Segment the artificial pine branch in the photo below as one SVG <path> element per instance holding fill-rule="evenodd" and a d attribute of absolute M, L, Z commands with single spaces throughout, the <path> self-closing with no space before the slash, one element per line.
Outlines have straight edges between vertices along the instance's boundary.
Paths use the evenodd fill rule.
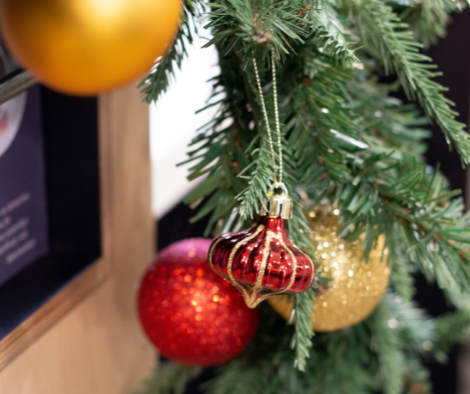
<path fill-rule="evenodd" d="M 344 68 L 349 69 L 353 68 L 354 63 L 359 62 L 359 60 L 351 49 L 349 48 L 350 44 L 347 39 L 346 29 L 343 25 L 334 8 L 329 4 L 325 4 L 319 10 L 308 9 L 311 19 L 312 29 L 315 33 L 314 41 L 318 42 L 320 48 Z"/>
<path fill-rule="evenodd" d="M 435 320 L 433 329 L 433 333 L 435 337 L 432 343 L 432 351 L 436 358 L 441 361 L 446 361 L 447 359 L 446 354 L 450 348 L 468 337 L 469 333 L 470 319 L 470 311 L 464 310 L 438 317 Z"/>
<path fill-rule="evenodd" d="M 416 41 L 423 43 L 424 47 L 428 47 L 437 43 L 438 39 L 445 36 L 447 26 L 450 20 L 449 13 L 454 12 L 461 12 L 469 3 L 465 0 L 454 1 L 450 0 L 427 0 L 422 2 L 416 1 L 412 1 L 408 7 L 404 7 L 398 2 L 392 3 L 393 8 L 397 10 L 401 20 L 409 25 L 413 32 Z"/>
<path fill-rule="evenodd" d="M 181 69 L 182 62 L 187 56 L 187 46 L 193 43 L 192 23 L 191 22 L 197 14 L 197 8 L 198 0 L 185 0 L 183 13 L 181 19 L 180 26 L 173 43 L 170 47 L 166 55 L 157 59 L 156 64 L 148 76 L 142 81 L 138 87 L 142 88 L 141 93 L 145 102 L 150 103 L 159 99 L 163 93 L 167 91 L 170 85 L 171 79 L 174 78 L 175 68 Z"/>
<path fill-rule="evenodd" d="M 457 113 L 451 109 L 452 102 L 444 97 L 442 93 L 447 90 L 433 80 L 439 73 L 430 71 L 436 67 L 429 63 L 430 58 L 419 53 L 421 45 L 414 40 L 411 32 L 407 30 L 408 26 L 402 22 L 389 6 L 380 0 L 362 0 L 358 2 L 347 0 L 347 4 L 355 18 L 359 33 L 364 44 L 371 54 L 381 61 L 387 71 L 396 71 L 401 83 L 409 97 L 413 98 L 417 97 L 424 109 L 427 115 L 434 119 L 444 133 L 449 144 L 455 146 L 461 157 L 463 162 L 470 163 L 470 136 L 465 130 L 465 125 L 455 120 Z"/>
<path fill-rule="evenodd" d="M 370 318 L 369 321 L 373 335 L 371 339 L 371 343 L 377 353 L 380 365 L 380 375 L 383 382 L 384 390 L 386 394 L 401 394 L 403 387 L 403 383 L 402 376 L 404 372 L 403 367 L 403 355 L 400 350 L 400 344 L 399 333 L 395 326 L 391 322 L 397 321 L 387 313 L 386 307 L 386 303 L 382 302 Z"/>
<path fill-rule="evenodd" d="M 266 136 L 263 136 L 261 147 L 253 152 L 254 155 L 258 155 L 258 159 L 253 163 L 257 166 L 254 171 L 246 177 L 248 181 L 248 185 L 246 189 L 236 197 L 241 203 L 239 208 L 239 212 L 242 218 L 251 220 L 259 208 L 260 203 L 272 186 L 271 181 L 275 170 L 271 162 L 271 153 Z"/>
<path fill-rule="evenodd" d="M 134 394 L 184 394 L 186 390 L 186 384 L 200 374 L 203 368 L 197 367 L 186 366 L 176 363 L 166 362 L 160 364 L 158 368 L 154 373 L 154 375 L 142 383 L 141 387 Z"/>
<path fill-rule="evenodd" d="M 313 302 L 316 297 L 316 289 L 312 288 L 295 296 L 296 328 L 293 338 L 292 346 L 295 350 L 296 355 L 295 360 L 295 366 L 301 371 L 305 371 L 308 357 L 309 359 L 312 345 L 312 338 L 314 334 L 312 328 L 312 321 L 314 317 L 312 305 Z"/>

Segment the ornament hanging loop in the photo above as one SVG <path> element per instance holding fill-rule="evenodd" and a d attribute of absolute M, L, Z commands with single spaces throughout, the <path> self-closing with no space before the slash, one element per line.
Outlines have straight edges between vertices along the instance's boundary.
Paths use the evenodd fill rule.
<path fill-rule="evenodd" d="M 273 165 L 273 172 L 274 184 L 278 183 L 282 184 L 283 172 L 283 162 L 282 147 L 279 115 L 277 91 L 276 71 L 274 49 L 271 52 L 271 62 L 272 70 L 273 88 L 274 104 L 275 120 L 279 160 L 279 166 L 277 166 L 272 135 L 267 112 L 263 93 L 256 60 L 253 56 L 253 64 L 258 88 L 260 97 L 261 105 L 268 135 L 272 159 Z M 279 172 L 279 177 L 277 176 L 277 172 Z"/>
<path fill-rule="evenodd" d="M 279 183 L 282 183 L 283 179 L 283 157 L 282 150 L 281 135 L 280 128 L 279 111 L 278 106 L 277 87 L 276 72 L 276 68 L 274 50 L 272 50 L 271 53 L 272 72 L 273 86 L 274 105 L 275 113 L 275 119 L 277 138 L 279 153 Z"/>
<path fill-rule="evenodd" d="M 268 216 L 272 218 L 290 219 L 292 216 L 292 209 L 293 205 L 292 200 L 288 195 L 287 189 L 282 181 L 283 171 L 282 146 L 278 104 L 275 59 L 274 49 L 271 52 L 271 59 L 273 86 L 273 92 L 277 141 L 279 153 L 279 166 L 277 168 L 272 135 L 259 75 L 256 61 L 253 57 L 253 62 L 255 74 L 259 91 L 260 99 L 266 125 L 269 141 L 274 171 L 273 177 L 274 181 L 273 186 L 264 199 L 258 213 L 262 216 Z M 279 171 L 279 175 L 277 177 L 277 171 Z"/>

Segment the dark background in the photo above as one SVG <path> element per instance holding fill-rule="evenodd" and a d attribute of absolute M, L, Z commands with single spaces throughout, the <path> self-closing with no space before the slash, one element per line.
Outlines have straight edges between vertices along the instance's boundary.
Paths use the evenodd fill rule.
<path fill-rule="evenodd" d="M 456 104 L 455 109 L 460 113 L 458 120 L 467 125 L 469 118 L 470 82 L 470 8 L 461 14 L 454 15 L 446 37 L 436 46 L 427 51 L 444 75 L 436 80 L 450 89 L 445 95 Z M 205 219 L 193 224 L 188 223 L 189 218 L 195 214 L 188 207 L 181 203 L 158 221 L 157 241 L 158 249 L 162 249 L 172 243 L 182 239 L 193 237 L 202 237 L 206 224 Z M 433 134 L 428 143 L 429 147 L 426 157 L 429 164 L 434 166 L 440 162 L 442 172 L 449 178 L 451 189 L 461 189 L 465 195 L 466 173 L 455 150 L 450 151 L 447 143 L 442 133 L 436 125 L 431 126 Z M 450 394 L 457 393 L 457 359 L 459 348 L 452 350 L 447 364 L 433 363 L 429 365 L 435 394 Z M 433 317 L 450 311 L 451 307 L 447 304 L 437 286 L 428 284 L 421 275 L 416 277 L 417 294 L 416 299 L 420 306 L 428 310 Z M 187 394 L 199 393 L 196 388 L 199 381 L 211 376 L 213 372 L 209 370 L 188 388 Z M 404 99 L 403 93 L 400 98 Z"/>

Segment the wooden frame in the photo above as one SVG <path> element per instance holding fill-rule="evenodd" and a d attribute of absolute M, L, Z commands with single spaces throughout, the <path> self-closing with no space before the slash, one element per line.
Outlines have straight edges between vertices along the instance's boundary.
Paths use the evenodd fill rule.
<path fill-rule="evenodd" d="M 33 85 L 38 82 L 36 78 L 28 71 L 17 69 L 4 77 L 0 79 L 0 104 L 1 104 L 7 101 Z"/>
<path fill-rule="evenodd" d="M 99 285 L 106 275 L 107 269 L 105 260 L 99 260 L 90 267 L 42 307 L 28 318 L 9 334 L 0 342 L 0 371 L 4 368 L 20 354 L 31 344 L 35 342 L 39 337 L 59 319 L 70 310 L 97 286 Z"/>

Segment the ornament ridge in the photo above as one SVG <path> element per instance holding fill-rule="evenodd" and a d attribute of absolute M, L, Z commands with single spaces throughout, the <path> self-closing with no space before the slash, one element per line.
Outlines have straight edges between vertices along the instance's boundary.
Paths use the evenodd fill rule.
<path fill-rule="evenodd" d="M 247 231 L 225 234 L 214 240 L 209 251 L 209 263 L 214 272 L 222 276 L 242 293 L 246 303 L 250 308 L 254 308 L 261 302 L 274 295 L 304 291 L 312 285 L 314 278 L 315 267 L 310 257 L 290 242 L 285 242 L 284 237 L 288 239 L 284 229 L 284 220 L 280 218 L 271 218 L 264 216 L 260 217 L 266 224 L 261 223 Z M 278 261 L 274 262 L 275 269 L 271 264 L 272 272 L 266 276 L 266 272 L 272 252 L 271 248 L 274 239 L 279 245 L 278 256 Z M 242 268 L 244 278 L 236 278 L 234 272 L 240 269 L 240 267 L 233 268 L 238 252 L 246 265 Z M 257 245 L 262 245 L 257 256 L 261 258 L 258 264 L 254 263 L 257 259 L 250 254 Z M 231 240 L 237 241 L 231 249 L 225 264 L 224 258 L 220 253 L 227 255 Z M 251 273 L 245 269 L 251 264 L 251 271 L 256 274 L 253 282 L 247 276 Z M 263 280 L 272 279 L 276 282 L 263 286 Z M 249 242 L 253 240 L 259 237 L 258 242 L 250 248 Z M 286 286 L 281 286 L 286 275 L 290 275 Z M 240 248 L 247 244 L 247 250 L 240 252 Z M 300 267 L 298 257 L 302 256 L 302 264 Z M 278 289 L 274 291 L 270 290 L 277 285 Z M 277 232 L 269 228 L 271 227 L 277 228 Z M 292 290 L 297 280 L 298 286 Z M 300 276 L 297 275 L 300 268 Z M 286 254 L 289 258 L 282 255 Z"/>

